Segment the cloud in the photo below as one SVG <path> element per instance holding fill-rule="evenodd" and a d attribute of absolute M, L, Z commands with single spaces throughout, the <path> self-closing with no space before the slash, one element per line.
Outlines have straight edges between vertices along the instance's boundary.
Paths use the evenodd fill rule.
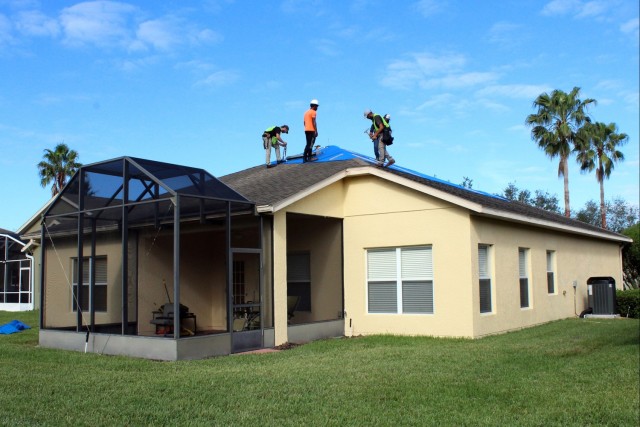
<path fill-rule="evenodd" d="M 640 23 L 640 18 L 633 18 L 620 25 L 620 29 L 622 32 L 631 36 L 638 42 L 640 33 L 639 29 Z"/>
<path fill-rule="evenodd" d="M 446 2 L 441 0 L 420 0 L 414 4 L 413 8 L 419 12 L 422 16 L 427 17 L 434 15 L 443 11 L 446 5 Z"/>
<path fill-rule="evenodd" d="M 128 21 L 132 19 L 132 15 L 136 12 L 136 8 L 128 4 L 109 1 L 91 1 L 77 4 L 68 8 L 63 9 L 60 15 L 60 20 L 64 33 L 64 41 L 71 45 L 90 45 L 103 46 L 128 45 L 132 42 L 134 35 L 127 25 Z"/>
<path fill-rule="evenodd" d="M 507 48 L 513 47 L 519 45 L 522 37 L 522 27 L 523 26 L 504 21 L 495 23 L 489 30 L 488 37 L 489 42 L 500 45 L 501 46 Z"/>
<path fill-rule="evenodd" d="M 429 81 L 434 79 L 438 76 L 445 75 L 439 78 L 444 79 L 460 71 L 465 64 L 466 60 L 464 56 L 459 54 L 449 54 L 440 56 L 436 56 L 429 53 L 413 53 L 406 55 L 408 59 L 401 59 L 395 60 L 388 64 L 381 81 L 382 85 L 393 88 L 406 89 L 415 85 L 425 86 L 429 85 Z"/>
<path fill-rule="evenodd" d="M 211 73 L 203 79 L 199 80 L 196 84 L 197 86 L 220 87 L 229 85 L 235 82 L 239 79 L 239 75 L 233 71 L 227 70 L 222 70 Z"/>
<path fill-rule="evenodd" d="M 60 17 L 60 24 L 64 34 L 63 39 L 66 44 L 73 46 L 115 47 L 125 49 L 131 52 L 158 51 L 171 51 L 183 45 L 194 45 L 218 42 L 223 38 L 213 30 L 200 28 L 180 18 L 169 15 L 153 19 L 141 20 L 142 13 L 137 7 L 121 2 L 99 0 L 81 3 L 62 10 Z"/>
<path fill-rule="evenodd" d="M 4 15 L 0 13 L 0 46 L 11 43 L 13 42 L 12 29 L 12 25 L 10 20 Z"/>
<path fill-rule="evenodd" d="M 553 16 L 566 15 L 568 14 L 572 15 L 576 18 L 584 18 L 597 17 L 603 15 L 607 10 L 611 3 L 599 0 L 594 0 L 585 2 L 580 0 L 552 0 L 545 5 L 542 10 L 542 15 Z"/>
<path fill-rule="evenodd" d="M 23 34 L 29 36 L 42 36 L 57 37 L 61 31 L 59 23 L 55 20 L 43 14 L 40 11 L 32 10 L 19 12 L 14 19 L 16 29 Z"/>

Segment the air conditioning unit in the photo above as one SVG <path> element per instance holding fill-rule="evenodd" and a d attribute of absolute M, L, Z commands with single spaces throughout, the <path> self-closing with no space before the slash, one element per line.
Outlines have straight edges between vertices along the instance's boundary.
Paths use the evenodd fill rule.
<path fill-rule="evenodd" d="M 611 277 L 591 277 L 587 280 L 588 292 L 588 304 L 593 310 L 592 314 L 597 315 L 614 315 L 617 313 L 616 300 L 616 293 L 615 280 Z"/>

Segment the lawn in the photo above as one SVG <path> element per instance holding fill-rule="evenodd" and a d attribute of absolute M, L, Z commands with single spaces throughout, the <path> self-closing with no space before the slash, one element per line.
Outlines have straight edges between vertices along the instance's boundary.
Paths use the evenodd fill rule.
<path fill-rule="evenodd" d="M 640 426 L 640 324 L 637 319 L 569 319 L 507 334 L 472 340 L 380 336 L 320 341 L 276 353 L 227 356 L 198 361 L 161 362 L 37 348 L 37 328 L 0 338 L 0 425 L 323 425 L 443 425 L 468 426 L 486 425 L 587 426 L 591 425 Z M 16 318 L 30 325 L 37 325 L 37 312 L 17 313 L 0 312 L 0 325 Z"/>

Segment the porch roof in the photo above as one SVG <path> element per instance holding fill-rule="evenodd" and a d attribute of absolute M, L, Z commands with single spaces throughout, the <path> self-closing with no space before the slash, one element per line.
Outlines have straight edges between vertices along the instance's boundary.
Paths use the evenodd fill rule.
<path fill-rule="evenodd" d="M 316 150 L 317 161 L 302 164 L 300 156 L 289 157 L 288 161 L 272 168 L 266 168 L 262 165 L 220 177 L 220 180 L 256 203 L 260 212 L 275 212 L 291 204 L 324 187 L 347 177 L 366 174 L 379 177 L 441 199 L 470 210 L 473 215 L 492 217 L 507 221 L 527 224 L 622 242 L 631 241 L 628 237 L 557 214 L 496 195 L 456 185 L 404 167 L 396 164 L 386 168 L 376 167 L 376 159 L 335 146 L 329 146 Z"/>
<path fill-rule="evenodd" d="M 172 216 L 170 212 L 175 203 L 173 199 L 177 196 L 181 196 L 180 214 L 182 218 L 211 216 L 225 214 L 227 203 L 231 203 L 233 211 L 253 210 L 254 203 L 226 185 L 205 170 L 197 168 L 131 157 L 121 157 L 114 159 L 82 166 L 44 212 L 43 217 L 52 218 L 48 223 L 48 228 L 57 230 L 74 229 L 78 213 L 85 213 L 88 218 L 99 220 L 102 224 L 117 223 L 122 220 L 122 207 L 128 207 L 127 217 L 131 224 L 141 224 L 166 220 Z"/>

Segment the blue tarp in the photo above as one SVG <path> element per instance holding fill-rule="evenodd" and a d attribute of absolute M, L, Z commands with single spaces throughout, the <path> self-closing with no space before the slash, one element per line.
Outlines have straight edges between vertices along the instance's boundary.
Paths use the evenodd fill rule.
<path fill-rule="evenodd" d="M 26 329 L 30 329 L 30 326 L 27 325 L 17 320 L 12 320 L 12 321 L 6 324 L 0 326 L 0 334 L 10 334 L 14 333 L 19 332 Z"/>

